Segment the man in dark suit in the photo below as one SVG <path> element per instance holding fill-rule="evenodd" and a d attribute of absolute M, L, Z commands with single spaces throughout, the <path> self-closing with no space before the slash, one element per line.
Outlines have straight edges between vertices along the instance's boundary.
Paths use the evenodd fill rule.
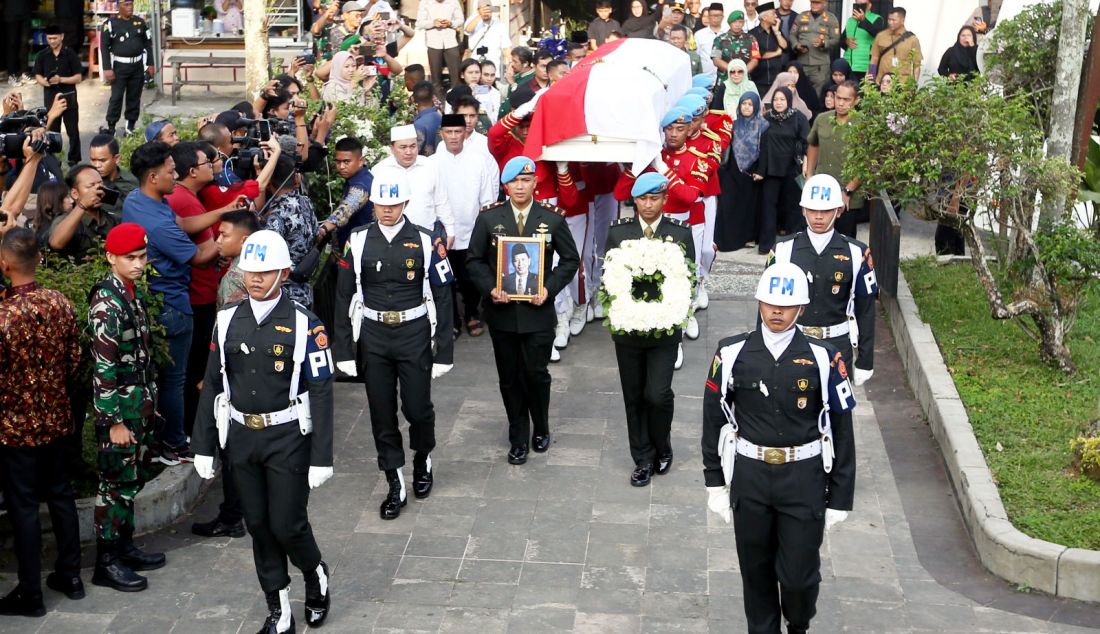
<path fill-rule="evenodd" d="M 502 290 L 510 294 L 523 295 L 536 295 L 538 286 L 537 273 L 533 274 L 530 272 L 531 258 L 526 246 L 522 244 L 516 244 L 511 247 L 510 257 L 515 271 L 504 276 L 502 282 Z"/>
<path fill-rule="evenodd" d="M 557 318 L 553 305 L 555 296 L 566 287 L 578 270 L 581 261 L 562 211 L 532 200 L 536 182 L 535 162 L 522 156 L 512 159 L 503 167 L 501 179 L 509 194 L 508 200 L 483 210 L 476 220 L 467 253 L 467 267 L 470 278 L 481 294 L 491 300 L 486 307 L 484 317 L 492 339 L 501 392 L 509 422 L 509 463 L 518 465 L 527 462 L 529 444 L 537 452 L 546 452 L 550 443 L 548 416 L 551 377 L 548 369 Z M 497 250 L 500 238 L 509 236 L 537 237 L 545 241 L 544 259 L 558 255 L 557 265 L 544 273 L 544 286 L 530 302 L 511 302 L 507 287 L 497 290 L 496 285 Z"/>
<path fill-rule="evenodd" d="M 613 334 L 627 420 L 630 451 L 636 466 L 630 477 L 630 483 L 637 487 L 648 486 L 654 473 L 664 474 L 669 471 L 673 457 L 670 432 L 674 409 L 674 394 L 671 386 L 673 373 L 682 364 L 681 329 L 677 328 L 672 335 L 641 332 Z M 682 247 L 688 262 L 695 262 L 694 243 L 690 225 L 663 214 L 663 208 L 668 198 L 669 179 L 656 172 L 647 172 L 636 180 L 631 191 L 638 216 L 617 220 L 608 230 L 607 251 L 619 247 L 623 241 L 647 238 L 672 241 Z M 653 288 L 636 287 L 635 294 L 647 293 L 655 297 L 660 293 L 654 283 Z"/>

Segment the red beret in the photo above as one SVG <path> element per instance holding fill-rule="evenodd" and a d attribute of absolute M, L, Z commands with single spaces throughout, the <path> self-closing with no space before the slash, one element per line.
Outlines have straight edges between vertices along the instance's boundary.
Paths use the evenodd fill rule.
<path fill-rule="evenodd" d="M 106 238 L 105 248 L 108 253 L 119 255 L 124 255 L 147 248 L 148 239 L 145 230 L 141 225 L 134 223 L 123 223 L 111 229 Z"/>

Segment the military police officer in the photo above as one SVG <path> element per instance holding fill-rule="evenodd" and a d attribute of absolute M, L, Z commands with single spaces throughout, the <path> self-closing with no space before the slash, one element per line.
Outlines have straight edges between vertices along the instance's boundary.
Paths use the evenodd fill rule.
<path fill-rule="evenodd" d="M 790 38 L 800 55 L 800 60 L 807 76 L 814 87 L 815 92 L 820 93 L 830 80 L 832 55 L 840 40 L 840 22 L 834 14 L 826 10 L 826 0 L 810 0 L 810 11 L 799 13 L 790 30 Z"/>
<path fill-rule="evenodd" d="M 134 499 L 149 477 L 156 388 L 152 375 L 151 336 L 145 294 L 136 283 L 143 276 L 147 260 L 147 238 L 143 227 L 133 223 L 123 223 L 112 229 L 106 237 L 105 248 L 111 273 L 93 287 L 89 296 L 89 317 L 92 339 L 94 408 L 96 420 L 97 464 L 100 476 L 94 514 L 97 554 L 92 583 L 126 592 L 142 591 L 148 586 L 146 578 L 133 572 L 161 568 L 166 562 L 165 554 L 141 552 L 134 544 Z"/>
<path fill-rule="evenodd" d="M 681 330 L 677 327 L 672 335 L 647 333 L 613 334 L 627 420 L 630 452 L 636 466 L 630 477 L 631 486 L 641 487 L 649 484 L 654 473 L 665 474 L 671 467 L 673 456 L 670 433 L 674 409 L 674 394 L 672 388 L 672 376 L 677 363 L 682 363 Z M 694 242 L 690 226 L 681 221 L 663 215 L 663 208 L 668 196 L 669 178 L 655 172 L 647 172 L 638 177 L 631 190 L 637 215 L 614 222 L 608 230 L 607 250 L 618 248 L 623 241 L 641 239 L 667 240 L 677 244 L 683 249 L 687 262 L 695 261 Z M 636 294 L 648 292 L 653 298 L 660 294 L 655 284 L 636 289 Z"/>
<path fill-rule="evenodd" d="M 307 511 L 309 492 L 332 477 L 333 447 L 332 359 L 327 333 L 318 318 L 280 292 L 293 267 L 285 240 L 272 230 L 254 232 L 244 243 L 238 265 L 243 272 L 249 299 L 219 310 L 192 439 L 196 470 L 202 478 L 213 478 L 215 442 L 226 448 L 240 495 L 245 522 L 252 539 L 258 577 L 270 612 L 259 634 L 277 634 L 296 630 L 290 606 L 287 559 L 302 571 L 305 581 L 305 619 L 310 628 L 322 625 L 330 605 L 328 571 L 312 532 Z"/>
<path fill-rule="evenodd" d="M 529 447 L 538 452 L 546 452 L 551 444 L 548 417 L 551 378 L 548 368 L 552 350 L 557 318 L 554 308 L 554 299 L 572 280 L 580 265 L 578 250 L 561 210 L 535 201 L 532 196 L 536 185 L 536 165 L 531 159 L 520 156 L 507 161 L 500 175 L 510 197 L 507 201 L 485 208 L 476 219 L 467 253 L 467 268 L 472 281 L 482 295 L 489 299 L 484 312 L 492 341 L 500 388 L 509 424 L 509 463 L 519 465 L 527 462 Z M 544 242 L 543 267 L 543 289 L 529 301 L 512 301 L 507 290 L 497 286 L 498 249 L 502 239 L 509 236 L 536 237 Z M 550 267 L 552 255 L 557 256 L 557 263 Z"/>
<path fill-rule="evenodd" d="M 121 113 L 124 95 L 126 106 L 125 115 L 127 132 L 134 130 L 139 116 L 140 100 L 145 82 L 155 75 L 155 61 L 149 28 L 144 19 L 133 15 L 134 5 L 133 0 L 121 0 L 118 4 L 118 15 L 110 17 L 102 24 L 100 39 L 101 64 L 105 70 L 105 79 L 111 86 L 111 95 L 106 116 L 106 127 L 103 132 L 113 134 Z"/>
<path fill-rule="evenodd" d="M 709 371 L 704 394 L 702 453 L 709 508 L 734 526 L 748 630 L 752 634 L 779 634 L 782 617 L 790 634 L 807 632 L 816 607 L 820 579 L 820 548 L 826 528 L 846 518 L 854 499 L 855 453 L 851 416 L 855 403 L 844 360 L 833 347 L 805 336 L 794 326 L 809 300 L 805 272 L 789 262 L 767 267 L 756 289 L 761 324 L 754 331 L 722 339 Z"/>
<path fill-rule="evenodd" d="M 853 347 L 856 352 L 853 377 L 857 387 L 867 381 L 873 375 L 875 314 L 875 300 L 878 290 L 871 254 L 867 245 L 834 230 L 835 222 L 845 210 L 844 192 L 834 177 L 820 173 L 810 178 L 803 187 L 801 202 L 808 231 L 786 236 L 777 243 L 768 262 L 793 262 L 806 272 L 810 290 L 810 302 L 798 326 L 808 336 L 824 340 L 840 351 L 850 368 L 853 364 Z"/>
<path fill-rule="evenodd" d="M 402 214 L 413 192 L 404 168 L 384 166 L 375 169 L 369 196 L 377 221 L 352 231 L 339 264 L 336 305 L 335 352 L 338 368 L 353 377 L 363 370 L 379 469 L 385 472 L 390 489 L 379 510 L 382 520 L 396 519 L 408 500 L 402 468 L 406 461 L 398 420 L 397 394 L 399 385 L 403 411 L 409 422 L 409 445 L 413 452 L 413 492 L 417 499 L 429 497 L 433 484 L 431 453 L 435 446 L 435 414 L 431 398 L 431 380 L 451 370 L 453 361 L 452 298 L 450 287 L 454 280 L 443 239 L 433 236 L 431 230 L 414 224 Z"/>

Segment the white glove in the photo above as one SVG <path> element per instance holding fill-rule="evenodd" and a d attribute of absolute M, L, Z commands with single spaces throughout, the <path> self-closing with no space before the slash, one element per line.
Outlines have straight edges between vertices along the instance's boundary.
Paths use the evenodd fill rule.
<path fill-rule="evenodd" d="M 199 476 L 204 479 L 212 479 L 214 476 L 214 460 L 213 456 L 195 455 L 194 462 L 194 467 Z"/>
<path fill-rule="evenodd" d="M 337 362 L 336 366 L 338 370 L 351 377 L 357 377 L 357 368 L 354 360 L 345 361 Z"/>
<path fill-rule="evenodd" d="M 730 504 L 730 496 L 728 488 L 724 486 L 715 486 L 713 487 L 706 487 L 708 494 L 708 498 L 707 505 L 710 510 L 720 516 L 727 524 L 731 522 L 732 518 L 732 510 Z"/>
<path fill-rule="evenodd" d="M 825 516 L 825 530 L 828 531 L 832 526 L 840 523 L 847 519 L 849 512 L 845 511 L 830 509 L 826 509 Z"/>
<path fill-rule="evenodd" d="M 651 163 L 651 164 L 657 172 L 663 175 L 669 170 L 668 165 L 664 161 L 661 155 L 659 153 Z"/>
<path fill-rule="evenodd" d="M 541 91 L 538 91 L 534 97 L 518 107 L 513 112 L 514 116 L 520 119 L 525 118 L 533 113 L 538 99 L 541 95 Z"/>
<path fill-rule="evenodd" d="M 309 469 L 307 478 L 310 489 L 318 488 L 333 476 L 333 466 L 326 467 L 310 466 Z"/>
<path fill-rule="evenodd" d="M 434 379 L 441 377 L 451 370 L 453 368 L 453 364 L 433 364 L 431 373 L 431 377 Z"/>
<path fill-rule="evenodd" d="M 874 370 L 863 370 L 858 368 L 854 368 L 853 378 L 856 386 L 861 386 L 873 377 Z"/>
<path fill-rule="evenodd" d="M 557 172 L 560 174 L 564 174 L 568 173 L 568 162 L 564 161 L 556 161 Z"/>

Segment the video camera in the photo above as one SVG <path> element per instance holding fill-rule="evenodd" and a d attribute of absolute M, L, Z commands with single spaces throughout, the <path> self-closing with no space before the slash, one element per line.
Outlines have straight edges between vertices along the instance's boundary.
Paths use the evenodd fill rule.
<path fill-rule="evenodd" d="M 290 140 L 289 143 L 283 143 L 282 153 L 294 159 L 296 163 L 300 160 L 296 145 L 293 140 L 293 130 L 289 121 L 274 119 L 255 119 L 240 118 L 240 125 L 247 128 L 247 134 L 242 137 L 233 137 L 231 142 L 240 147 L 233 158 L 233 171 L 243 180 L 255 178 L 256 170 L 253 164 L 256 158 L 261 169 L 266 163 L 267 159 L 262 144 L 270 140 L 273 134 Z"/>
<path fill-rule="evenodd" d="M 29 129 L 45 127 L 47 111 L 44 107 L 38 109 L 18 111 L 10 113 L 0 118 L 0 157 L 23 158 L 23 144 L 28 136 L 25 131 Z M 62 137 L 60 132 L 47 132 L 42 139 L 32 142 L 31 146 L 34 151 L 41 154 L 58 153 L 62 151 Z"/>

